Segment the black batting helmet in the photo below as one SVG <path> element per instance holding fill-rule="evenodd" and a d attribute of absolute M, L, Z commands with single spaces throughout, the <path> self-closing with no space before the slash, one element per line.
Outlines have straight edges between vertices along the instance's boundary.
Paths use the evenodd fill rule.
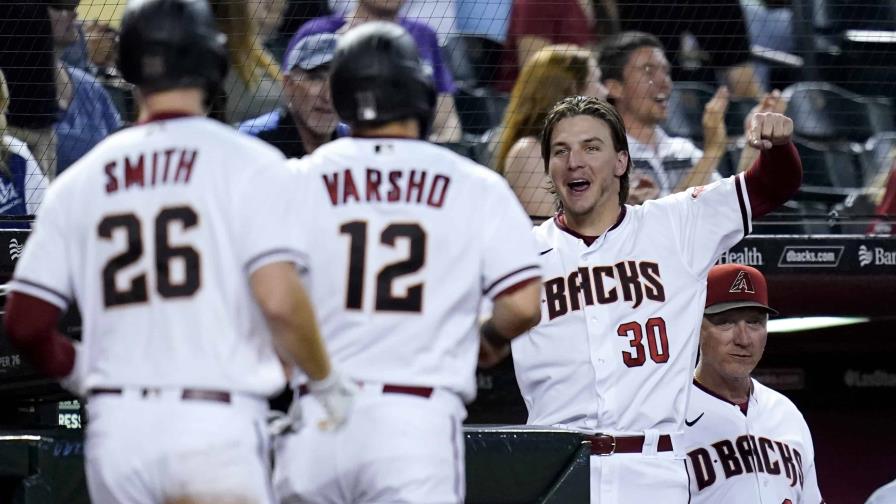
<path fill-rule="evenodd" d="M 426 137 L 432 120 L 436 102 L 436 95 L 431 76 L 431 70 L 421 61 L 414 38 L 403 28 L 394 23 L 377 21 L 363 24 L 350 30 L 339 39 L 331 66 L 331 90 L 334 107 L 339 117 L 354 128 L 376 126 L 396 120 L 415 118 L 419 120 L 422 139 Z"/>
<path fill-rule="evenodd" d="M 121 21 L 118 67 L 125 79 L 147 93 L 187 87 L 201 87 L 211 96 L 227 74 L 228 64 L 226 48 L 226 36 L 216 29 L 214 17 L 206 0 L 130 0 Z"/>

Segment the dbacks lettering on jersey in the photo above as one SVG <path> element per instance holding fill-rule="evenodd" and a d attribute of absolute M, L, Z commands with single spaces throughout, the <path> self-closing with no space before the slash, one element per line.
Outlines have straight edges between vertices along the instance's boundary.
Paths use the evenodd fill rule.
<path fill-rule="evenodd" d="M 107 194 L 115 193 L 122 188 L 126 190 L 134 186 L 142 188 L 166 184 L 188 184 L 199 152 L 194 149 L 180 149 L 170 148 L 149 153 L 140 153 L 135 156 L 125 156 L 120 160 L 112 160 L 106 163 L 104 167 L 106 178 L 105 190 Z M 176 164 L 172 165 L 173 157 L 179 152 Z M 151 164 L 146 162 L 151 158 Z"/>
<path fill-rule="evenodd" d="M 790 480 L 791 488 L 798 483 L 802 489 L 804 481 L 802 466 L 802 456 L 798 450 L 781 441 L 774 441 L 764 437 L 756 437 L 752 435 L 742 435 L 734 440 L 724 439 L 711 444 L 716 458 L 705 448 L 698 448 L 687 453 L 694 470 L 697 486 L 701 491 L 719 481 L 713 461 L 718 461 L 725 479 L 756 472 L 782 476 Z M 776 447 L 779 460 L 775 460 Z"/>
<path fill-rule="evenodd" d="M 611 265 L 581 267 L 564 277 L 557 277 L 545 281 L 544 285 L 550 320 L 582 309 L 582 301 L 585 306 L 620 302 L 620 292 L 622 301 L 632 303 L 632 308 L 637 308 L 645 298 L 659 302 L 665 301 L 665 290 L 661 280 L 659 266 L 656 262 L 627 260 Z M 616 280 L 616 286 L 608 286 L 608 282 Z"/>
<path fill-rule="evenodd" d="M 323 174 L 322 178 L 333 206 L 343 205 L 352 202 L 424 203 L 430 207 L 441 208 L 444 203 L 450 182 L 450 177 L 440 174 L 430 177 L 426 170 L 392 170 L 385 173 L 377 168 L 367 168 L 364 182 L 359 189 L 350 169 Z M 385 186 L 384 193 L 380 192 L 381 186 Z"/>

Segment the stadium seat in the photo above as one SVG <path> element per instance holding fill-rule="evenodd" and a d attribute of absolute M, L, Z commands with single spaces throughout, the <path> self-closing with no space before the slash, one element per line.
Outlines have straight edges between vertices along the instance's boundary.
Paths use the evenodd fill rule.
<path fill-rule="evenodd" d="M 866 184 L 872 180 L 879 174 L 883 172 L 888 172 L 896 161 L 896 130 L 875 135 L 865 144 L 865 162 L 864 177 Z"/>
<path fill-rule="evenodd" d="M 662 127 L 669 135 L 688 138 L 697 143 L 702 143 L 703 137 L 702 120 L 703 110 L 706 104 L 713 96 L 715 89 L 709 85 L 698 82 L 675 82 L 668 101 L 667 118 Z"/>
<path fill-rule="evenodd" d="M 500 123 L 509 98 L 503 94 L 484 87 L 472 88 L 461 84 L 454 96 L 456 107 L 463 132 L 479 136 Z"/>
<path fill-rule="evenodd" d="M 875 133 L 867 101 L 860 96 L 826 82 L 802 82 L 786 88 L 781 96 L 788 102 L 786 114 L 794 120 L 795 135 L 803 139 L 820 142 L 864 142 Z"/>
<path fill-rule="evenodd" d="M 862 155 L 861 151 L 853 151 L 849 146 L 841 144 L 827 144 L 796 140 L 795 143 L 802 159 L 803 169 L 803 193 L 807 193 L 811 188 L 834 189 L 852 189 L 864 186 L 863 175 Z M 843 192 L 822 190 L 820 194 L 831 194 L 835 201 L 842 198 Z"/>

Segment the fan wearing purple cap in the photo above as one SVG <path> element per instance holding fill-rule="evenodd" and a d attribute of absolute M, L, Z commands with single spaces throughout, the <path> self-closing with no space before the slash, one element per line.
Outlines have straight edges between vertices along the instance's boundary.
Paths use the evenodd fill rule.
<path fill-rule="evenodd" d="M 290 47 L 284 57 L 282 106 L 267 114 L 245 121 L 238 126 L 240 131 L 257 137 L 276 147 L 288 158 L 300 158 L 325 143 L 340 136 L 339 123 L 331 101 L 329 83 L 330 63 L 333 57 L 337 36 L 329 33 L 321 33 L 304 37 Z"/>
<path fill-rule="evenodd" d="M 769 306 L 766 279 L 756 268 L 737 264 L 715 265 L 708 274 L 706 302 L 700 337 L 700 355 L 690 396 L 685 423 L 684 437 L 690 485 L 690 503 L 711 503 L 752 504 L 758 502 L 823 504 L 816 476 L 812 439 L 806 422 L 794 404 L 783 395 L 759 383 L 750 376 L 762 356 L 766 345 L 768 316 L 778 314 Z"/>

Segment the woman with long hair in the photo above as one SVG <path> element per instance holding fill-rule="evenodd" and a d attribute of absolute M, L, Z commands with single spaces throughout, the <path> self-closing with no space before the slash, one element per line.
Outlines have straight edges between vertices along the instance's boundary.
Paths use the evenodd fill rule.
<path fill-rule="evenodd" d="M 554 197 L 550 190 L 540 151 L 539 135 L 548 111 L 562 98 L 573 95 L 583 95 L 605 98 L 608 92 L 600 82 L 600 72 L 595 59 L 590 51 L 575 45 L 564 44 L 545 47 L 533 56 L 524 66 L 514 86 L 499 132 L 494 167 L 497 171 L 505 176 L 519 199 L 530 216 L 544 217 L 554 214 Z"/>

